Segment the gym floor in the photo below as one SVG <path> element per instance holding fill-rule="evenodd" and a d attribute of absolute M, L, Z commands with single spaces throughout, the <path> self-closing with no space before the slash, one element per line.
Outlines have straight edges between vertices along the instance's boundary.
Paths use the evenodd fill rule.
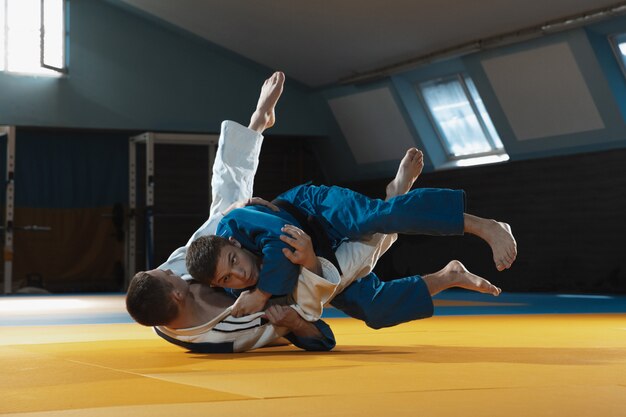
<path fill-rule="evenodd" d="M 303 352 L 292 346 L 267 348 L 244 354 L 201 355 L 189 353 L 158 338 L 150 329 L 134 324 L 124 310 L 124 295 L 36 296 L 0 296 L 0 414 L 19 416 L 204 416 L 461 416 L 626 416 L 626 296 L 531 294 L 504 294 L 497 298 L 461 291 L 449 291 L 436 297 L 436 317 L 376 331 L 331 309 L 326 316 L 337 337 L 337 347 L 330 353 Z"/>

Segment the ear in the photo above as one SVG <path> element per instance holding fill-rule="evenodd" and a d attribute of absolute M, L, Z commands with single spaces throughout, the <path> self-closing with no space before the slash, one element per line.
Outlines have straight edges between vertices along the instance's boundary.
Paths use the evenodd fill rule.
<path fill-rule="evenodd" d="M 235 239 L 235 238 L 231 236 L 228 240 L 229 240 L 230 244 L 239 248 L 241 248 L 241 246 L 240 242 Z"/>
<path fill-rule="evenodd" d="M 173 297 L 174 301 L 180 304 L 180 303 L 184 301 L 184 297 L 180 290 L 175 290 L 177 289 L 173 290 L 172 289 L 171 296 Z"/>

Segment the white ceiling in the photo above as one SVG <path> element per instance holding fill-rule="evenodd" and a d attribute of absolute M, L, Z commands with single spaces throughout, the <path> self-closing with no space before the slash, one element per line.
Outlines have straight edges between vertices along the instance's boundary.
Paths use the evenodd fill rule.
<path fill-rule="evenodd" d="M 239 0 L 120 0 L 135 7 L 270 68 L 283 70 L 291 77 L 311 86 L 331 84 L 354 75 L 396 64 L 459 45 L 539 25 L 554 20 L 602 8 L 624 5 L 613 0 L 401 0 L 374 0 L 273 0 L 267 1 Z"/>

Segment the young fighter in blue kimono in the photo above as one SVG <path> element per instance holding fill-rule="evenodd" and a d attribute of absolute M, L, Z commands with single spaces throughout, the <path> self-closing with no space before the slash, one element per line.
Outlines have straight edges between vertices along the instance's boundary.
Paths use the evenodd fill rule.
<path fill-rule="evenodd" d="M 460 235 L 466 232 L 478 235 L 490 244 L 498 271 L 509 268 L 515 259 L 517 252 L 515 241 L 507 224 L 465 214 L 464 191 L 443 189 L 416 189 L 387 201 L 372 199 L 344 188 L 319 186 L 304 184 L 279 196 L 275 202 L 281 209 L 278 213 L 260 205 L 234 210 L 222 219 L 217 228 L 217 236 L 204 236 L 191 244 L 186 259 L 187 269 L 195 279 L 219 287 L 234 289 L 251 289 L 241 294 L 233 310 L 233 316 L 249 314 L 261 310 L 271 296 L 291 293 L 296 285 L 298 270 L 288 259 L 289 246 L 282 236 L 284 226 L 290 224 L 309 231 L 313 237 L 317 255 L 333 260 L 333 252 L 342 242 L 363 239 L 374 233 L 404 233 L 438 235 Z M 334 299 L 333 305 L 354 317 L 366 320 L 371 327 L 386 327 L 432 315 L 432 305 L 426 303 L 423 310 L 415 307 L 421 298 L 415 294 L 429 293 L 419 276 L 383 284 L 374 274 L 356 282 Z M 389 310 L 383 320 L 371 321 L 367 317 L 378 316 L 382 306 Z"/>
<path fill-rule="evenodd" d="M 318 255 L 332 258 L 332 251 L 344 241 L 362 239 L 373 233 L 392 233 L 396 232 L 447 235 L 473 233 L 485 239 L 492 247 L 497 268 L 501 270 L 510 267 L 516 256 L 516 244 L 507 224 L 480 218 L 464 213 L 464 195 L 462 191 L 437 189 L 417 189 L 386 201 L 370 199 L 345 188 L 302 185 L 279 196 L 277 200 L 286 201 L 288 205 L 280 204 L 281 212 L 274 212 L 264 207 L 255 206 L 234 210 L 222 219 L 217 229 L 218 236 L 205 236 L 192 243 L 187 254 L 187 270 L 198 280 L 219 287 L 235 289 L 252 289 L 241 294 L 233 310 L 233 316 L 249 314 L 261 310 L 271 295 L 291 294 L 297 281 L 298 268 L 287 260 L 288 245 L 281 237 L 285 225 L 291 224 L 306 229 L 312 217 L 314 225 L 312 230 L 321 229 L 321 241 L 326 233 L 328 241 L 315 247 Z M 428 293 L 420 277 L 411 277 L 403 280 L 383 283 L 373 275 L 355 283 L 334 299 L 333 305 L 354 317 L 366 320 L 371 327 L 386 327 L 432 315 L 432 306 L 429 302 L 423 309 L 415 308 L 421 297 L 416 294 Z M 377 316 L 383 306 L 387 309 L 384 320 L 373 322 L 366 317 Z"/>

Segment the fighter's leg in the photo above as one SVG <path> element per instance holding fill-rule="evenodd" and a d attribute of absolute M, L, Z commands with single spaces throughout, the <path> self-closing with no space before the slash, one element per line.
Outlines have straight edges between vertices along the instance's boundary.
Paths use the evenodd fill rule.
<path fill-rule="evenodd" d="M 335 253 L 342 270 L 341 283 L 337 293 L 349 285 L 355 280 L 369 274 L 375 266 L 378 260 L 391 246 L 398 239 L 396 234 L 376 234 L 366 241 L 354 241 L 342 243 Z M 406 153 L 399 165 L 396 176 L 386 187 L 386 200 L 408 192 L 420 174 L 423 168 L 423 153 L 415 148 L 410 148 Z"/>
<path fill-rule="evenodd" d="M 373 272 L 354 282 L 343 291 L 335 296 L 331 303 L 336 308 L 354 318 L 364 321 L 368 326 L 376 329 L 392 326 L 409 321 L 431 317 L 433 313 L 433 304 L 429 290 L 423 279 L 418 275 L 386 282 L 381 281 Z"/>
<path fill-rule="evenodd" d="M 498 296 L 502 290 L 483 278 L 469 272 L 461 262 L 454 260 L 448 263 L 443 269 L 434 273 L 423 276 L 423 280 L 426 284 L 431 296 L 449 288 L 458 287 L 474 291 Z"/>
<path fill-rule="evenodd" d="M 463 235 L 463 214 L 465 210 L 465 196 L 463 191 L 446 189 L 422 188 L 414 189 L 405 194 L 393 197 L 386 201 L 371 198 L 347 188 L 305 185 L 297 187 L 278 197 L 290 202 L 310 214 L 318 216 L 326 220 L 327 232 L 331 239 L 344 240 L 358 240 L 373 233 L 395 233 L 437 235 Z"/>
<path fill-rule="evenodd" d="M 386 201 L 394 197 L 407 193 L 411 188 L 413 184 L 421 173 L 424 165 L 423 160 L 423 153 L 416 148 L 410 148 L 401 161 L 395 178 L 386 186 Z"/>
<path fill-rule="evenodd" d="M 510 268 L 517 255 L 517 245 L 511 231 L 511 227 L 507 223 L 499 222 L 495 220 L 481 218 L 467 213 L 464 216 L 464 232 L 479 236 L 489 244 L 493 253 L 493 259 L 499 271 Z"/>
<path fill-rule="evenodd" d="M 260 133 L 274 125 L 275 121 L 275 106 L 281 94 L 282 94 L 285 77 L 282 72 L 275 72 L 271 77 L 266 80 L 262 87 L 261 93 L 258 101 L 256 110 L 251 117 L 249 128 Z"/>
<path fill-rule="evenodd" d="M 482 218 L 465 213 L 465 196 L 463 191 L 458 190 L 423 188 L 412 190 L 405 194 L 394 196 L 387 201 L 373 199 L 348 189 L 339 187 L 311 186 L 300 186 L 279 197 L 298 205 L 309 214 L 317 215 L 325 219 L 327 232 L 331 239 L 339 241 L 346 239 L 358 240 L 373 233 L 394 233 L 436 235 L 461 235 L 465 233 L 475 234 L 485 240 L 492 249 L 494 261 L 498 270 L 509 268 L 517 256 L 517 246 L 508 224 Z"/>
<path fill-rule="evenodd" d="M 509 225 L 505 223 L 493 220 L 489 220 L 465 213 L 464 216 L 464 232 L 474 234 L 480 237 L 488 243 L 492 249 L 494 261 L 497 269 L 501 271 L 510 268 L 516 257 L 517 253 L 517 246 Z M 410 148 L 401 162 L 396 176 L 386 187 L 386 201 L 394 197 L 407 193 L 423 169 L 423 153 L 415 148 Z"/>
<path fill-rule="evenodd" d="M 331 304 L 350 316 L 365 321 L 369 327 L 378 329 L 432 316 L 433 310 L 432 296 L 446 289 L 457 287 L 488 294 L 496 296 L 500 294 L 501 290 L 486 280 L 469 272 L 459 261 L 453 260 L 441 270 L 421 277 L 417 275 L 386 282 L 382 281 L 373 273 L 354 282 L 332 300 Z"/>
<path fill-rule="evenodd" d="M 263 83 L 255 112 L 252 114 L 249 129 L 229 120 L 222 123 L 222 128 L 213 169 L 211 186 L 212 190 L 212 202 L 208 217 L 221 217 L 220 213 L 224 211 L 232 204 L 252 197 L 254 178 L 258 165 L 258 161 L 263 138 L 261 134 L 265 129 L 271 127 L 275 121 L 275 107 L 283 90 L 284 74 L 280 72 L 276 72 Z M 215 221 L 211 227 L 208 233 L 214 233 Z"/>
<path fill-rule="evenodd" d="M 480 237 L 484 240 L 491 246 L 496 267 L 500 271 L 510 268 L 516 257 L 517 253 L 517 245 L 511 231 L 511 227 L 506 223 L 485 219 L 465 213 L 464 216 L 464 232 L 474 234 Z M 411 148 L 407 152 L 401 162 L 396 177 L 386 186 L 386 201 L 394 197 L 407 193 L 423 169 L 423 153 L 415 148 Z"/>

